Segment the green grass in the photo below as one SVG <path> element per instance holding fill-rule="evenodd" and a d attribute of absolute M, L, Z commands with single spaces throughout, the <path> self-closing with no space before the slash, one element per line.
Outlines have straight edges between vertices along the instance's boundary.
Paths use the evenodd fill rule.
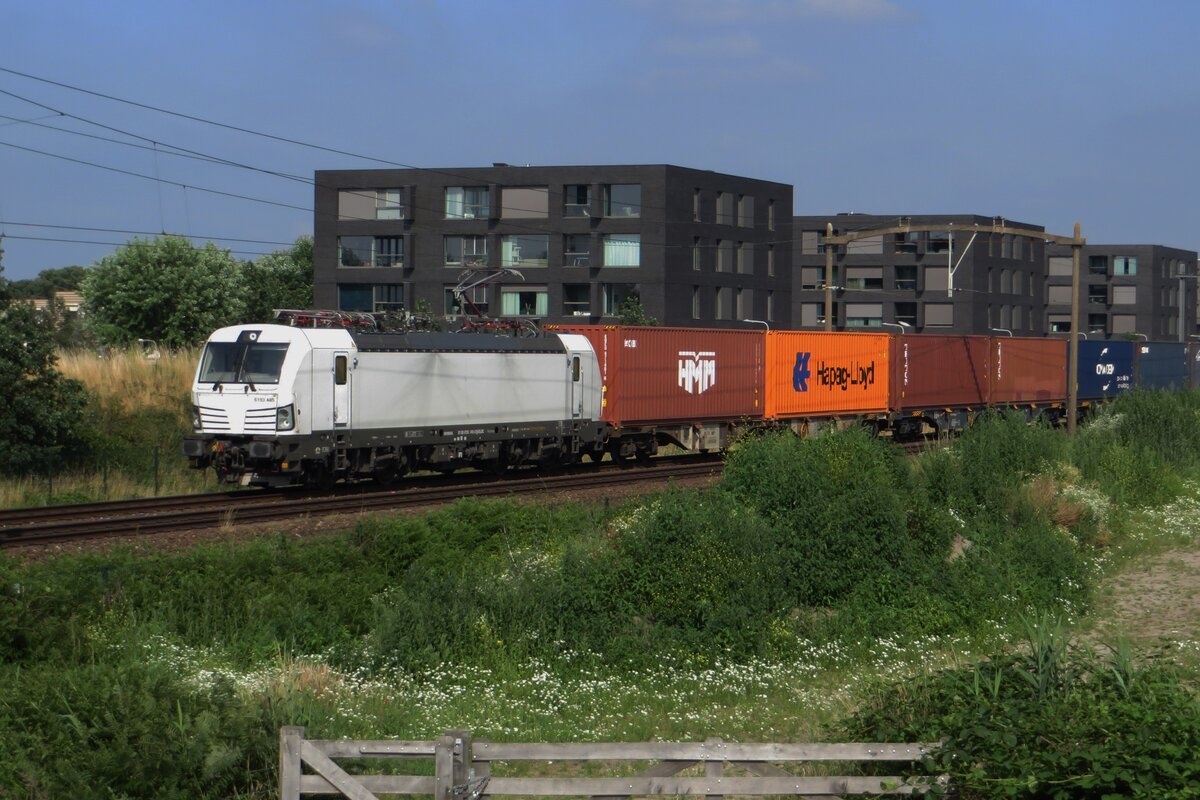
<path fill-rule="evenodd" d="M 892 701 L 937 669 L 968 676 L 982 658 L 1007 650 L 1024 635 L 1023 619 L 1084 620 L 1103 578 L 1139 557 L 1170 547 L 1196 547 L 1200 489 L 1189 457 L 1152 447 L 1175 481 L 1159 504 L 1120 502 L 1131 483 L 1094 468 L 1093 453 L 1151 446 L 1134 436 L 1141 415 L 1160 415 L 1193 402 L 1163 396 L 1117 405 L 1083 445 L 1003 416 L 987 420 L 951 448 L 907 460 L 857 429 L 808 440 L 769 436 L 746 441 L 733 454 L 722 486 L 701 490 L 676 489 L 607 509 L 468 500 L 422 517 L 363 518 L 349 534 L 298 540 L 282 536 L 205 545 L 180 553 L 65 556 L 28 565 L 0 558 L 0 748 L 14 756 L 0 769 L 0 796 L 142 797 L 157 780 L 162 797 L 271 797 L 278 725 L 303 724 L 314 737 L 428 738 L 459 726 L 496 740 L 833 740 L 857 710 Z M 123 774 L 115 765 L 137 753 L 148 767 Z M 86 756 L 69 765 L 57 754 L 70 749 Z"/>

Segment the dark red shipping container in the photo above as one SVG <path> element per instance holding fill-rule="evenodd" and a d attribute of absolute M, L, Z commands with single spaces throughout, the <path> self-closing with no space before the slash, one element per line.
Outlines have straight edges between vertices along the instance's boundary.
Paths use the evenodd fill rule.
<path fill-rule="evenodd" d="M 1067 394 L 1067 344 L 1065 339 L 1020 337 L 992 337 L 989 364 L 991 392 L 990 402 L 994 404 L 1064 402 Z"/>
<path fill-rule="evenodd" d="M 548 325 L 545 330 L 584 334 L 593 345 L 600 365 L 603 394 L 602 419 L 616 425 L 630 426 L 644 423 L 752 419 L 763 417 L 765 340 L 765 331 L 613 326 Z"/>
<path fill-rule="evenodd" d="M 892 387 L 893 407 L 898 410 L 921 409 L 972 408 L 987 405 L 989 395 L 989 370 L 990 338 L 985 336 L 923 334 L 895 335 L 892 340 Z"/>

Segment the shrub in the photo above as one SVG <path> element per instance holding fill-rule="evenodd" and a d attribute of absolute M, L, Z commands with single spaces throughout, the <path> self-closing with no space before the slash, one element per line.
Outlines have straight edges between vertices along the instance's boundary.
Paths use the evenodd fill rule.
<path fill-rule="evenodd" d="M 1064 456 L 1066 441 L 1062 433 L 1042 423 L 1029 424 L 1023 415 L 1017 412 L 987 413 L 964 431 L 954 446 L 958 459 L 961 489 L 974 505 L 985 507 L 990 513 L 1003 512 L 1019 488 L 1032 476 L 1045 470 Z"/>
<path fill-rule="evenodd" d="M 845 737 L 870 741 L 944 741 L 940 749 L 925 763 L 931 773 L 949 773 L 960 798 L 1018 797 L 1022 798 L 1193 797 L 1200 774 L 1200 702 L 1173 668 L 1152 657 L 1136 664 L 1128 651 L 1117 647 L 1106 659 L 1090 651 L 1072 650 L 1059 625 L 1044 619 L 1030 627 L 1028 649 L 1016 655 L 995 658 L 972 668 L 945 671 L 891 688 L 870 699 L 843 727 Z"/>
<path fill-rule="evenodd" d="M 725 470 L 724 487 L 779 528 L 780 542 L 777 554 L 791 601 L 800 606 L 831 606 L 861 587 L 890 575 L 909 575 L 922 572 L 918 542 L 908 529 L 907 498 L 910 490 L 907 466 L 896 451 L 857 426 L 803 440 L 785 433 L 746 440 L 731 454 Z"/>

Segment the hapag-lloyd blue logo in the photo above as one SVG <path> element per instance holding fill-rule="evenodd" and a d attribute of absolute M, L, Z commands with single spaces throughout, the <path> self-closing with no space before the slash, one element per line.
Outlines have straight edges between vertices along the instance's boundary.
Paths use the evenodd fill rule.
<path fill-rule="evenodd" d="M 874 384 L 875 374 L 875 364 L 873 360 L 866 366 L 854 361 L 848 366 L 829 364 L 821 360 L 816 370 L 816 377 L 818 385 L 847 391 L 851 386 L 860 386 L 864 388 Z M 797 352 L 792 377 L 793 387 L 796 392 L 808 392 L 808 380 L 814 375 L 810 368 L 811 352 Z"/>
<path fill-rule="evenodd" d="M 796 357 L 796 361 L 793 370 L 793 386 L 795 391 L 800 392 L 808 392 L 807 380 L 811 375 L 808 364 L 811 357 L 811 352 L 797 352 Z"/>

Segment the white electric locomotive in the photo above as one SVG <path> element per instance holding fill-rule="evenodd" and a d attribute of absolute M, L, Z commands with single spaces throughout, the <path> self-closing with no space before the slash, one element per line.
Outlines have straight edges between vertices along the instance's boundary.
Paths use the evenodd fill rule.
<path fill-rule="evenodd" d="M 340 478 L 373 477 L 385 483 L 413 469 L 451 470 L 467 466 L 497 470 L 524 463 L 571 462 L 583 455 L 602 456 L 606 425 L 600 422 L 602 392 L 596 355 L 585 336 L 564 334 L 529 339 L 479 334 L 358 332 L 341 328 L 306 328 L 266 324 L 228 326 L 211 334 L 200 361 L 193 388 L 194 433 L 183 441 L 183 452 L 197 469 L 212 466 L 224 481 L 258 485 L 329 484 Z"/>

